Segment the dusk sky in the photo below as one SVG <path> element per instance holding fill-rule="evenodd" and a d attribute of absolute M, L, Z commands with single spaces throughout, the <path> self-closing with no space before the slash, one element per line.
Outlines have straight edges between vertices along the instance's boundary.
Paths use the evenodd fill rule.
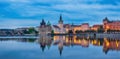
<path fill-rule="evenodd" d="M 67 24 L 75 23 L 73 24 L 89 23 L 90 25 L 97 24 L 102 24 L 102 22 L 103 18 L 107 17 L 111 20 L 120 20 L 120 0 L 0 0 L 0 28 L 11 28 L 24 27 L 35 26 L 39 26 L 40 23 L 42 18 L 44 18 L 47 22 L 48 20 L 53 24 L 57 24 L 59 19 L 59 15 L 62 14 L 63 16 L 64 23 L 69 23 Z"/>

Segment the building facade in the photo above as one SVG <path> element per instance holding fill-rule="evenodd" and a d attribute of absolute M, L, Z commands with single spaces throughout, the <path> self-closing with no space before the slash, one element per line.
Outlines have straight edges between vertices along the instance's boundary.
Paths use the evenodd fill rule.
<path fill-rule="evenodd" d="M 111 21 L 106 17 L 107 18 L 103 19 L 103 27 L 105 31 L 110 30 L 120 30 L 120 21 Z"/>
<path fill-rule="evenodd" d="M 81 30 L 81 25 L 71 25 L 71 27 L 74 34 L 75 32 Z"/>
<path fill-rule="evenodd" d="M 91 28 L 91 30 L 98 31 L 101 27 L 102 29 L 103 25 L 97 24 L 95 26 L 94 24 Z"/>
<path fill-rule="evenodd" d="M 88 23 L 83 23 L 81 26 L 81 30 L 83 31 L 90 30 L 90 28 Z"/>
<path fill-rule="evenodd" d="M 80 25 L 71 25 L 71 27 L 74 33 L 77 31 L 83 31 L 83 32 L 87 30 L 90 30 L 89 24 L 88 23 L 84 23 Z"/>
<path fill-rule="evenodd" d="M 52 27 L 54 31 L 55 34 L 61 34 L 66 33 L 66 28 L 65 30 L 64 24 L 62 19 L 62 15 L 61 14 L 58 22 L 58 25 L 53 25 L 53 27 Z"/>
<path fill-rule="evenodd" d="M 46 23 L 43 18 L 42 21 L 40 24 L 39 30 L 39 34 L 43 34 L 41 35 L 45 34 L 45 35 L 49 33 L 51 33 L 52 29 L 51 25 L 49 21 L 48 21 L 47 25 Z"/>

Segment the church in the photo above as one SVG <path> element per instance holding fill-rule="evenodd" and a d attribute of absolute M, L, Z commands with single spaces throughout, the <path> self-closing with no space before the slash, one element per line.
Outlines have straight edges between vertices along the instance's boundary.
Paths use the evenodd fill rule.
<path fill-rule="evenodd" d="M 61 14 L 57 25 L 53 25 L 52 27 L 54 31 L 54 34 L 62 34 L 66 33 L 66 31 L 62 17 L 62 16 Z"/>
<path fill-rule="evenodd" d="M 52 29 L 51 23 L 48 21 L 47 25 L 46 23 L 43 18 L 41 24 L 40 22 L 39 30 L 39 34 L 45 35 L 49 33 L 51 33 Z"/>
<path fill-rule="evenodd" d="M 64 24 L 62 17 L 62 15 L 60 15 L 58 22 L 58 24 L 56 25 L 50 25 L 52 24 L 48 21 L 47 25 L 46 23 L 43 18 L 41 24 L 40 22 L 39 30 L 39 34 L 43 34 L 41 35 L 45 34 L 45 35 L 52 32 L 53 30 L 54 34 L 64 34 L 68 32 L 71 28 L 71 25 L 67 24 Z"/>

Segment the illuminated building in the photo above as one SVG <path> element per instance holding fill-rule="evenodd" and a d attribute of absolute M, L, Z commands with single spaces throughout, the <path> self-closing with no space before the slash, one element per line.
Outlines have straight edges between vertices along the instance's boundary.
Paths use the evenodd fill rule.
<path fill-rule="evenodd" d="M 55 34 L 59 34 L 66 33 L 66 30 L 65 30 L 62 18 L 62 15 L 60 15 L 60 18 L 58 22 L 58 25 L 53 25 L 53 29 Z"/>
<path fill-rule="evenodd" d="M 103 26 L 105 30 L 105 31 L 110 30 L 120 30 L 120 21 L 108 21 L 110 20 L 106 17 L 107 18 L 103 19 Z"/>
<path fill-rule="evenodd" d="M 55 34 L 64 34 L 69 32 L 69 30 L 72 30 L 75 34 L 75 31 L 79 30 L 83 31 L 90 30 L 89 24 L 88 23 L 84 23 L 80 25 L 76 25 L 64 24 L 64 22 L 62 18 L 62 16 L 61 14 L 58 22 L 58 25 L 53 25 L 52 27 L 49 21 L 47 26 L 44 20 L 42 20 L 41 25 L 39 31 L 39 33 L 50 33 L 53 29 L 54 33 Z M 49 27 L 49 25 L 50 25 L 50 26 Z"/>
<path fill-rule="evenodd" d="M 73 31 L 75 34 L 75 31 L 80 30 L 81 30 L 81 25 L 71 25 Z"/>
<path fill-rule="evenodd" d="M 69 30 L 73 30 L 72 29 L 70 24 L 65 24 L 62 26 L 66 29 L 65 30 L 67 34 Z"/>
<path fill-rule="evenodd" d="M 88 30 L 92 30 L 97 31 L 97 30 L 102 28 L 103 29 L 107 32 L 107 30 L 120 30 L 120 21 L 108 21 L 110 20 L 106 17 L 107 18 L 103 19 L 103 25 L 100 25 L 96 24 L 98 25 L 93 25 L 91 28 L 88 23 L 84 23 L 80 25 L 75 25 L 71 24 L 73 25 L 69 24 L 64 24 L 64 22 L 62 18 L 62 16 L 61 14 L 57 25 L 55 25 L 51 26 L 50 22 L 48 22 L 47 26 L 44 20 L 42 20 L 39 30 L 39 34 L 42 33 L 47 33 L 45 34 L 51 33 L 52 29 L 54 32 L 54 34 L 64 34 L 70 32 L 68 31 L 73 31 L 74 35 L 76 31 L 83 31 L 83 32 Z"/>
<path fill-rule="evenodd" d="M 102 27 L 104 26 L 102 25 L 94 25 L 91 27 L 91 31 L 92 30 L 96 31 Z"/>
<path fill-rule="evenodd" d="M 83 23 L 81 26 L 81 30 L 83 31 L 90 30 L 90 28 L 88 23 Z"/>
<path fill-rule="evenodd" d="M 74 33 L 76 32 L 74 31 L 83 31 L 90 30 L 89 24 L 88 23 L 84 23 L 80 25 L 71 25 L 71 27 Z"/>
<path fill-rule="evenodd" d="M 60 29 L 57 25 L 53 25 L 53 29 L 55 34 L 59 34 L 60 33 Z"/>

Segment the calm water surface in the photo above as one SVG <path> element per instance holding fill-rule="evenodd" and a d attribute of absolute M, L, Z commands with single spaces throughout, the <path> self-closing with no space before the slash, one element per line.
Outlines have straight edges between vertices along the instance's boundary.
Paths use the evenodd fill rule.
<path fill-rule="evenodd" d="M 68 36 L 56 36 L 52 37 L 48 36 L 42 36 L 44 37 L 34 38 L 1 38 L 0 41 L 0 59 L 120 59 L 120 40 L 119 38 L 115 39 L 117 38 L 112 39 L 114 38 L 92 38 L 86 37 L 70 36 L 72 37 Z"/>

